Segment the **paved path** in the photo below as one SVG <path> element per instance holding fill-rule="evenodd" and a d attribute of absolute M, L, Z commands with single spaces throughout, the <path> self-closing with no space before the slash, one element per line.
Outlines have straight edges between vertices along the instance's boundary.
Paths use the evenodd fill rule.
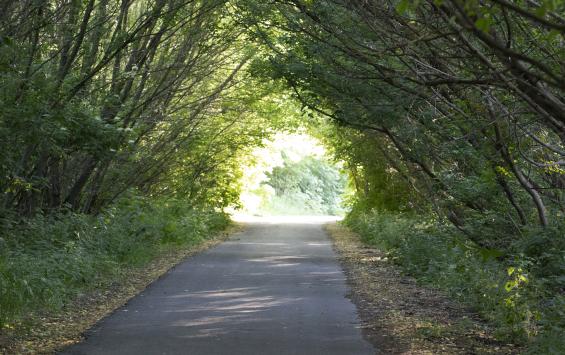
<path fill-rule="evenodd" d="M 345 296 L 347 291 L 344 276 L 320 221 L 305 222 L 255 220 L 249 223 L 244 231 L 234 234 L 227 242 L 183 262 L 128 303 L 89 331 L 84 342 L 67 349 L 63 354 L 193 354 L 212 355 L 297 354 L 352 355 L 375 354 L 372 346 L 363 339 L 358 324 L 355 307 Z"/>

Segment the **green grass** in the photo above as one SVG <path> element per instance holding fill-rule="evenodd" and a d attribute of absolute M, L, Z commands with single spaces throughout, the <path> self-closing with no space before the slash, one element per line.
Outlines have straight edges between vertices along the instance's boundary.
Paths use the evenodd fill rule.
<path fill-rule="evenodd" d="M 36 311 L 59 309 L 80 293 L 103 286 L 118 278 L 125 269 L 146 264 L 167 249 L 197 244 L 228 226 L 229 216 L 219 212 L 194 209 L 185 202 L 173 200 L 157 201 L 133 197 L 122 201 L 98 216 L 69 213 L 36 217 L 16 222 L 6 219 L 1 226 L 0 251 L 0 328 L 8 326 Z"/>
<path fill-rule="evenodd" d="M 565 259 L 558 231 L 533 231 L 519 239 L 511 249 L 502 257 L 498 251 L 481 248 L 462 236 L 450 226 L 442 226 L 435 222 L 397 213 L 365 212 L 354 211 L 346 218 L 345 224 L 360 235 L 364 242 L 377 247 L 388 253 L 389 257 L 407 273 L 415 277 L 421 282 L 446 291 L 451 296 L 472 307 L 494 326 L 498 338 L 518 343 L 527 343 L 531 353 L 542 354 L 554 354 L 565 353 L 565 301 L 562 285 Z M 532 251 L 527 247 L 539 243 L 544 245 L 543 252 Z"/>

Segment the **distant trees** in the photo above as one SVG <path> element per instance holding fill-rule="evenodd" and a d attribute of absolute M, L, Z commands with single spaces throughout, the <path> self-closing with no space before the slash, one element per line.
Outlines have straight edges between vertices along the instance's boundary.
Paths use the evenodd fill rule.
<path fill-rule="evenodd" d="M 295 212 L 303 214 L 324 214 L 333 215 L 338 214 L 342 211 L 341 196 L 344 192 L 345 184 L 344 177 L 337 168 L 322 159 L 311 156 L 307 156 L 298 161 L 293 161 L 286 158 L 283 166 L 274 167 L 272 171 L 266 173 L 267 179 L 264 183 L 273 187 L 275 194 L 267 206 L 281 214 L 291 214 Z"/>

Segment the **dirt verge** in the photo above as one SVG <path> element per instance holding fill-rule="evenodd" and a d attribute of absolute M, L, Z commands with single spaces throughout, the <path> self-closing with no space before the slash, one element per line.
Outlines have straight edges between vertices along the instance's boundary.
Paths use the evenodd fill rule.
<path fill-rule="evenodd" d="M 357 307 L 365 337 L 375 346 L 378 354 L 516 354 L 520 352 L 520 348 L 497 341 L 492 335 L 492 330 L 475 314 L 458 303 L 451 300 L 439 291 L 420 285 L 412 278 L 402 275 L 399 268 L 391 263 L 382 251 L 369 247 L 361 242 L 359 237 L 340 224 L 332 223 L 325 226 L 333 241 L 334 246 L 347 277 L 350 288 L 350 297 Z"/>
<path fill-rule="evenodd" d="M 127 269 L 119 279 L 104 289 L 100 289 L 81 295 L 62 310 L 57 312 L 46 312 L 42 314 L 35 314 L 26 319 L 15 329 L 9 329 L 0 335 L 0 354 L 52 354 L 69 345 L 81 341 L 83 333 L 104 317 L 123 305 L 130 299 L 142 291 L 150 284 L 159 278 L 186 258 L 216 245 L 227 239 L 228 236 L 239 231 L 243 228 L 241 224 L 233 224 L 229 228 L 200 244 L 188 247 L 181 247 L 175 250 L 171 250 L 161 255 L 144 267 Z"/>

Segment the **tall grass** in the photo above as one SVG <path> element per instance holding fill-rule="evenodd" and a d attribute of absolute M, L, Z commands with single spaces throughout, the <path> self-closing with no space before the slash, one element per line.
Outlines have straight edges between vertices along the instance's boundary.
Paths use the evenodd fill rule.
<path fill-rule="evenodd" d="M 60 308 L 78 294 L 96 288 L 113 280 L 128 267 L 144 265 L 168 248 L 198 244 L 216 232 L 225 228 L 229 222 L 228 216 L 219 212 L 195 209 L 185 202 L 176 200 L 162 201 L 149 200 L 137 197 L 129 197 L 98 216 L 69 213 L 62 213 L 49 216 L 39 215 L 33 218 L 16 222 L 5 218 L 1 226 L 0 249 L 0 328 L 9 324 L 37 310 Z"/>
<path fill-rule="evenodd" d="M 565 300 L 563 290 L 565 259 L 562 238 L 558 230 L 533 230 L 517 239 L 515 245 L 503 254 L 497 250 L 481 248 L 460 235 L 457 231 L 448 226 L 442 226 L 435 222 L 397 213 L 353 211 L 345 220 L 345 224 L 358 233 L 364 242 L 377 247 L 388 253 L 389 257 L 407 273 L 424 283 L 443 290 L 453 297 L 475 309 L 495 327 L 497 336 L 502 339 L 529 344 L 530 352 L 538 354 L 565 354 Z M 544 246 L 542 251 L 529 250 L 539 244 Z"/>

